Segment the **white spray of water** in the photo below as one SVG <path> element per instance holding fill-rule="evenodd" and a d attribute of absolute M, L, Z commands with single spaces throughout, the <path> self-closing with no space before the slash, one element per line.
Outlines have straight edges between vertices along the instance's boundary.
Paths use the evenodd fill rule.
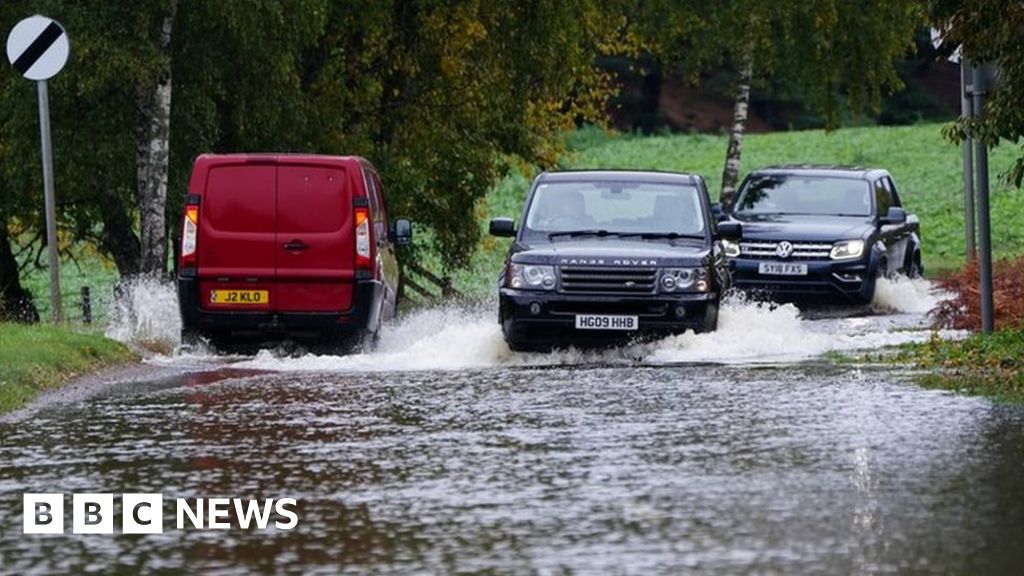
<path fill-rule="evenodd" d="M 179 345 L 181 324 L 176 291 L 174 285 L 149 278 L 139 278 L 124 283 L 111 303 L 109 313 L 109 323 L 105 332 L 106 336 L 144 351 L 169 354 Z"/>
<path fill-rule="evenodd" d="M 891 311 L 915 314 L 926 314 L 951 295 L 937 291 L 932 283 L 922 278 L 911 279 L 903 276 L 897 276 L 892 278 L 879 278 L 877 285 L 873 303 L 873 307 L 880 311 Z"/>
<path fill-rule="evenodd" d="M 829 351 L 857 351 L 928 339 L 932 334 L 923 315 L 941 296 L 931 294 L 930 284 L 922 280 L 886 281 L 888 293 L 880 299 L 888 309 L 905 310 L 902 314 L 845 317 L 806 321 L 795 306 L 749 302 L 742 298 L 731 298 L 722 305 L 717 332 L 699 335 L 690 332 L 654 342 L 601 351 L 581 351 L 572 349 L 545 354 L 523 354 L 511 352 L 503 341 L 493 305 L 474 308 L 451 307 L 418 311 L 384 328 L 381 346 L 376 352 L 342 357 L 309 355 L 298 358 L 280 358 L 266 351 L 237 366 L 267 370 L 344 371 L 455 370 L 486 367 L 551 365 L 714 362 L 719 363 L 766 363 L 798 361 L 815 357 Z M 957 332 L 939 332 L 940 337 L 958 337 Z"/>

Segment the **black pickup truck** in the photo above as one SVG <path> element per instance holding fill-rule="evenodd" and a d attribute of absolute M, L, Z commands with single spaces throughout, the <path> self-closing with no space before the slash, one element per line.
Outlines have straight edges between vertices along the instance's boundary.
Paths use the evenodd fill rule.
<path fill-rule="evenodd" d="M 742 232 L 740 224 L 715 222 L 703 178 L 688 174 L 641 171 L 569 171 L 542 173 L 532 183 L 517 230 L 511 218 L 497 218 L 490 222 L 491 235 L 515 237 L 499 279 L 500 321 L 505 339 L 513 350 L 543 350 L 570 345 L 607 344 L 692 330 L 709 331 L 716 329 L 720 296 L 731 284 L 722 239 L 738 240 Z"/>
<path fill-rule="evenodd" d="M 736 288 L 762 294 L 776 300 L 810 302 L 867 304 L 873 300 L 877 278 L 900 273 L 914 278 L 922 273 L 918 218 L 903 208 L 897 188 L 890 174 L 886 170 L 856 167 L 799 165 L 767 167 L 753 171 L 743 182 L 732 204 L 724 209 L 728 215 L 724 221 L 739 223 L 743 228 L 743 242 L 729 242 L 726 247 Z"/>

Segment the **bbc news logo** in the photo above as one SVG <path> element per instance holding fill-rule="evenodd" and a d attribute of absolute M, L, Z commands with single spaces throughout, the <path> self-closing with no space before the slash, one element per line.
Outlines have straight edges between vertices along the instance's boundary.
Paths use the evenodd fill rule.
<path fill-rule="evenodd" d="M 219 530 L 240 529 L 267 529 L 271 524 L 279 530 L 291 530 L 297 526 L 296 500 L 291 498 L 272 499 L 202 498 L 191 500 L 179 498 L 174 500 L 175 528 L 180 531 L 187 528 Z M 125 534 L 157 534 L 164 532 L 164 496 L 158 493 L 126 493 L 121 495 L 120 515 L 115 507 L 114 493 L 77 493 L 72 495 L 72 534 L 113 534 L 115 517 L 120 516 L 121 532 Z M 23 497 L 24 534 L 64 534 L 64 493 L 25 493 Z"/>

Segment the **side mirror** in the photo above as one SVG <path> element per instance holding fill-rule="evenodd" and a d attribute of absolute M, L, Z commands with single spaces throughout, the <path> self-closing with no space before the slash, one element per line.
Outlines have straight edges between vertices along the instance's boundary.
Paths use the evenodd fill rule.
<path fill-rule="evenodd" d="M 738 222 L 727 221 L 718 223 L 717 231 L 718 229 L 717 237 L 722 239 L 736 241 L 740 240 L 742 237 L 742 225 Z"/>
<path fill-rule="evenodd" d="M 398 219 L 394 222 L 393 231 L 393 236 L 397 245 L 404 246 L 411 244 L 413 232 L 412 229 L 412 223 L 407 219 Z"/>
<path fill-rule="evenodd" d="M 907 213 L 903 208 L 894 206 L 889 208 L 885 217 L 881 219 L 881 224 L 904 224 L 907 220 Z"/>
<path fill-rule="evenodd" d="M 494 236 L 499 237 L 515 237 L 515 226 L 514 222 L 511 218 L 501 217 L 492 219 L 489 224 L 489 233 Z"/>

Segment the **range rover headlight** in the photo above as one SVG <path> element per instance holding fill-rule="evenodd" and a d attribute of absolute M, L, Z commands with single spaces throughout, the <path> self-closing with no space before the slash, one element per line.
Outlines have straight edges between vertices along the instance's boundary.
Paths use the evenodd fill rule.
<path fill-rule="evenodd" d="M 512 288 L 532 290 L 553 290 L 556 285 L 554 267 L 549 265 L 543 265 L 521 264 L 511 263 L 506 278 L 506 285 Z"/>
<path fill-rule="evenodd" d="M 849 240 L 835 243 L 830 253 L 830 258 L 834 260 L 850 259 L 859 258 L 863 253 L 865 242 L 862 240 Z"/>
<path fill-rule="evenodd" d="M 708 290 L 707 273 L 704 268 L 667 268 L 662 271 L 661 278 L 659 284 L 661 291 L 670 293 L 674 292 L 691 291 L 695 290 L 700 291 Z"/>
<path fill-rule="evenodd" d="M 741 248 L 739 243 L 729 240 L 724 240 L 723 238 L 722 243 L 723 249 L 726 256 L 732 258 L 739 257 L 741 253 Z"/>

